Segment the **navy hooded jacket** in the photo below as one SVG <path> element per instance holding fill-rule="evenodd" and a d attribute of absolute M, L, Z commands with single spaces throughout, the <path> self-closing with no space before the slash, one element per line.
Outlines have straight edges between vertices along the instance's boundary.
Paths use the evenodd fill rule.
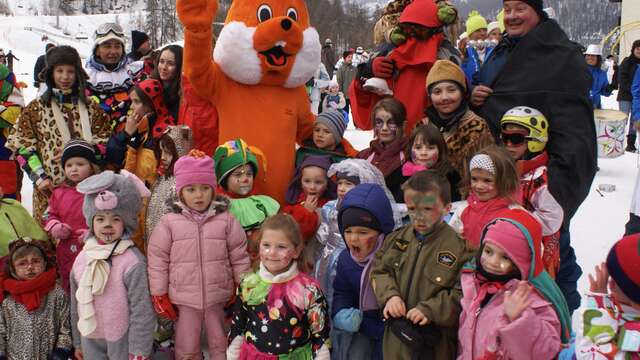
<path fill-rule="evenodd" d="M 339 209 L 338 220 L 340 231 L 344 235 L 344 229 L 342 224 L 341 215 L 345 209 L 356 207 L 366 210 L 378 220 L 385 236 L 394 230 L 394 221 L 392 207 L 383 189 L 378 184 L 360 184 L 346 194 Z M 333 302 L 331 308 L 332 318 L 342 309 L 359 308 L 360 281 L 364 267 L 354 261 L 347 248 L 339 255 L 335 279 L 333 284 L 334 288 Z M 380 310 L 371 310 L 364 313 L 362 322 L 360 326 L 360 332 L 370 338 L 375 339 L 383 339 L 384 327 Z"/>

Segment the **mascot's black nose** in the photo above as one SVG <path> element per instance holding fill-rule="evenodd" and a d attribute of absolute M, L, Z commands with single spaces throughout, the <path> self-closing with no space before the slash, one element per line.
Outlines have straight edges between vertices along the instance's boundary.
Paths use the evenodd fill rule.
<path fill-rule="evenodd" d="M 286 31 L 290 30 L 292 26 L 292 24 L 291 20 L 287 19 L 283 19 L 281 22 L 281 27 Z"/>

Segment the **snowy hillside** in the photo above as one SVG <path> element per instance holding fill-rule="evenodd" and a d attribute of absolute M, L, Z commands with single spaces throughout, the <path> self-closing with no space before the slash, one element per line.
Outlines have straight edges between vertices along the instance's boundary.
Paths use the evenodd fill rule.
<path fill-rule="evenodd" d="M 599 161 L 600 170 L 595 179 L 589 196 L 573 219 L 571 227 L 572 241 L 577 253 L 578 260 L 586 273 L 591 272 L 595 264 L 603 261 L 611 244 L 620 237 L 624 230 L 624 225 L 627 220 L 634 183 L 640 162 L 640 155 L 628 153 L 616 159 L 603 159 Z M 46 31 L 51 41 L 76 47 L 84 57 L 89 56 L 92 45 L 92 34 L 96 26 L 105 21 L 119 21 L 128 33 L 129 28 L 127 15 L 102 15 L 61 17 L 60 22 L 70 30 L 70 35 L 64 35 L 61 30 L 54 28 L 55 18 L 43 16 L 13 16 L 0 19 L 0 47 L 6 51 L 11 48 L 20 61 L 15 63 L 15 71 L 19 80 L 25 81 L 30 87 L 25 90 L 26 101 L 31 101 L 35 96 L 35 89 L 31 86 L 33 67 L 38 56 L 43 53 L 45 43 L 41 41 L 42 30 Z M 355 130 L 351 124 L 345 136 L 359 149 L 366 148 L 373 133 Z M 23 188 L 23 197 L 27 208 L 31 207 L 31 186 L 26 179 Z M 600 184 L 613 184 L 617 187 L 614 192 L 601 194 L 594 190 Z M 605 107 L 613 108 L 617 106 L 614 96 L 604 100 Z M 82 31 L 89 35 L 89 39 L 75 39 L 77 31 Z M 586 275 L 580 281 L 581 290 L 585 290 L 587 285 Z M 28 26 L 32 30 L 24 30 Z"/>

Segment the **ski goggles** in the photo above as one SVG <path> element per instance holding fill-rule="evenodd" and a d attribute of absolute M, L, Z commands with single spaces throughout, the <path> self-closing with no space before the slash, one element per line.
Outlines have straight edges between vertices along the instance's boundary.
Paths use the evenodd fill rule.
<path fill-rule="evenodd" d="M 124 32 L 122 28 L 119 24 L 115 23 L 102 23 L 95 31 L 96 38 L 97 37 L 103 37 L 105 36 L 111 32 L 120 37 L 125 37 Z"/>
<path fill-rule="evenodd" d="M 521 132 L 508 132 L 502 131 L 500 137 L 502 141 L 506 146 L 507 143 L 511 143 L 513 145 L 520 145 L 530 140 L 532 140 L 532 138 Z"/>

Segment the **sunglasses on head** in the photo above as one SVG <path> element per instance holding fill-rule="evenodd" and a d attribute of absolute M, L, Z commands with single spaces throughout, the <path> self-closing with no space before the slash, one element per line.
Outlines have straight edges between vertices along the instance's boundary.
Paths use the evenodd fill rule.
<path fill-rule="evenodd" d="M 518 145 L 522 144 L 531 139 L 531 138 L 524 134 L 520 132 L 505 132 L 503 131 L 500 136 L 503 143 L 505 144 L 510 143 L 513 145 Z"/>
<path fill-rule="evenodd" d="M 97 28 L 95 32 L 96 36 L 106 36 L 110 31 L 118 36 L 122 37 L 124 36 L 124 32 L 122 28 L 119 24 L 115 23 L 105 23 L 103 24 L 102 24 Z"/>

